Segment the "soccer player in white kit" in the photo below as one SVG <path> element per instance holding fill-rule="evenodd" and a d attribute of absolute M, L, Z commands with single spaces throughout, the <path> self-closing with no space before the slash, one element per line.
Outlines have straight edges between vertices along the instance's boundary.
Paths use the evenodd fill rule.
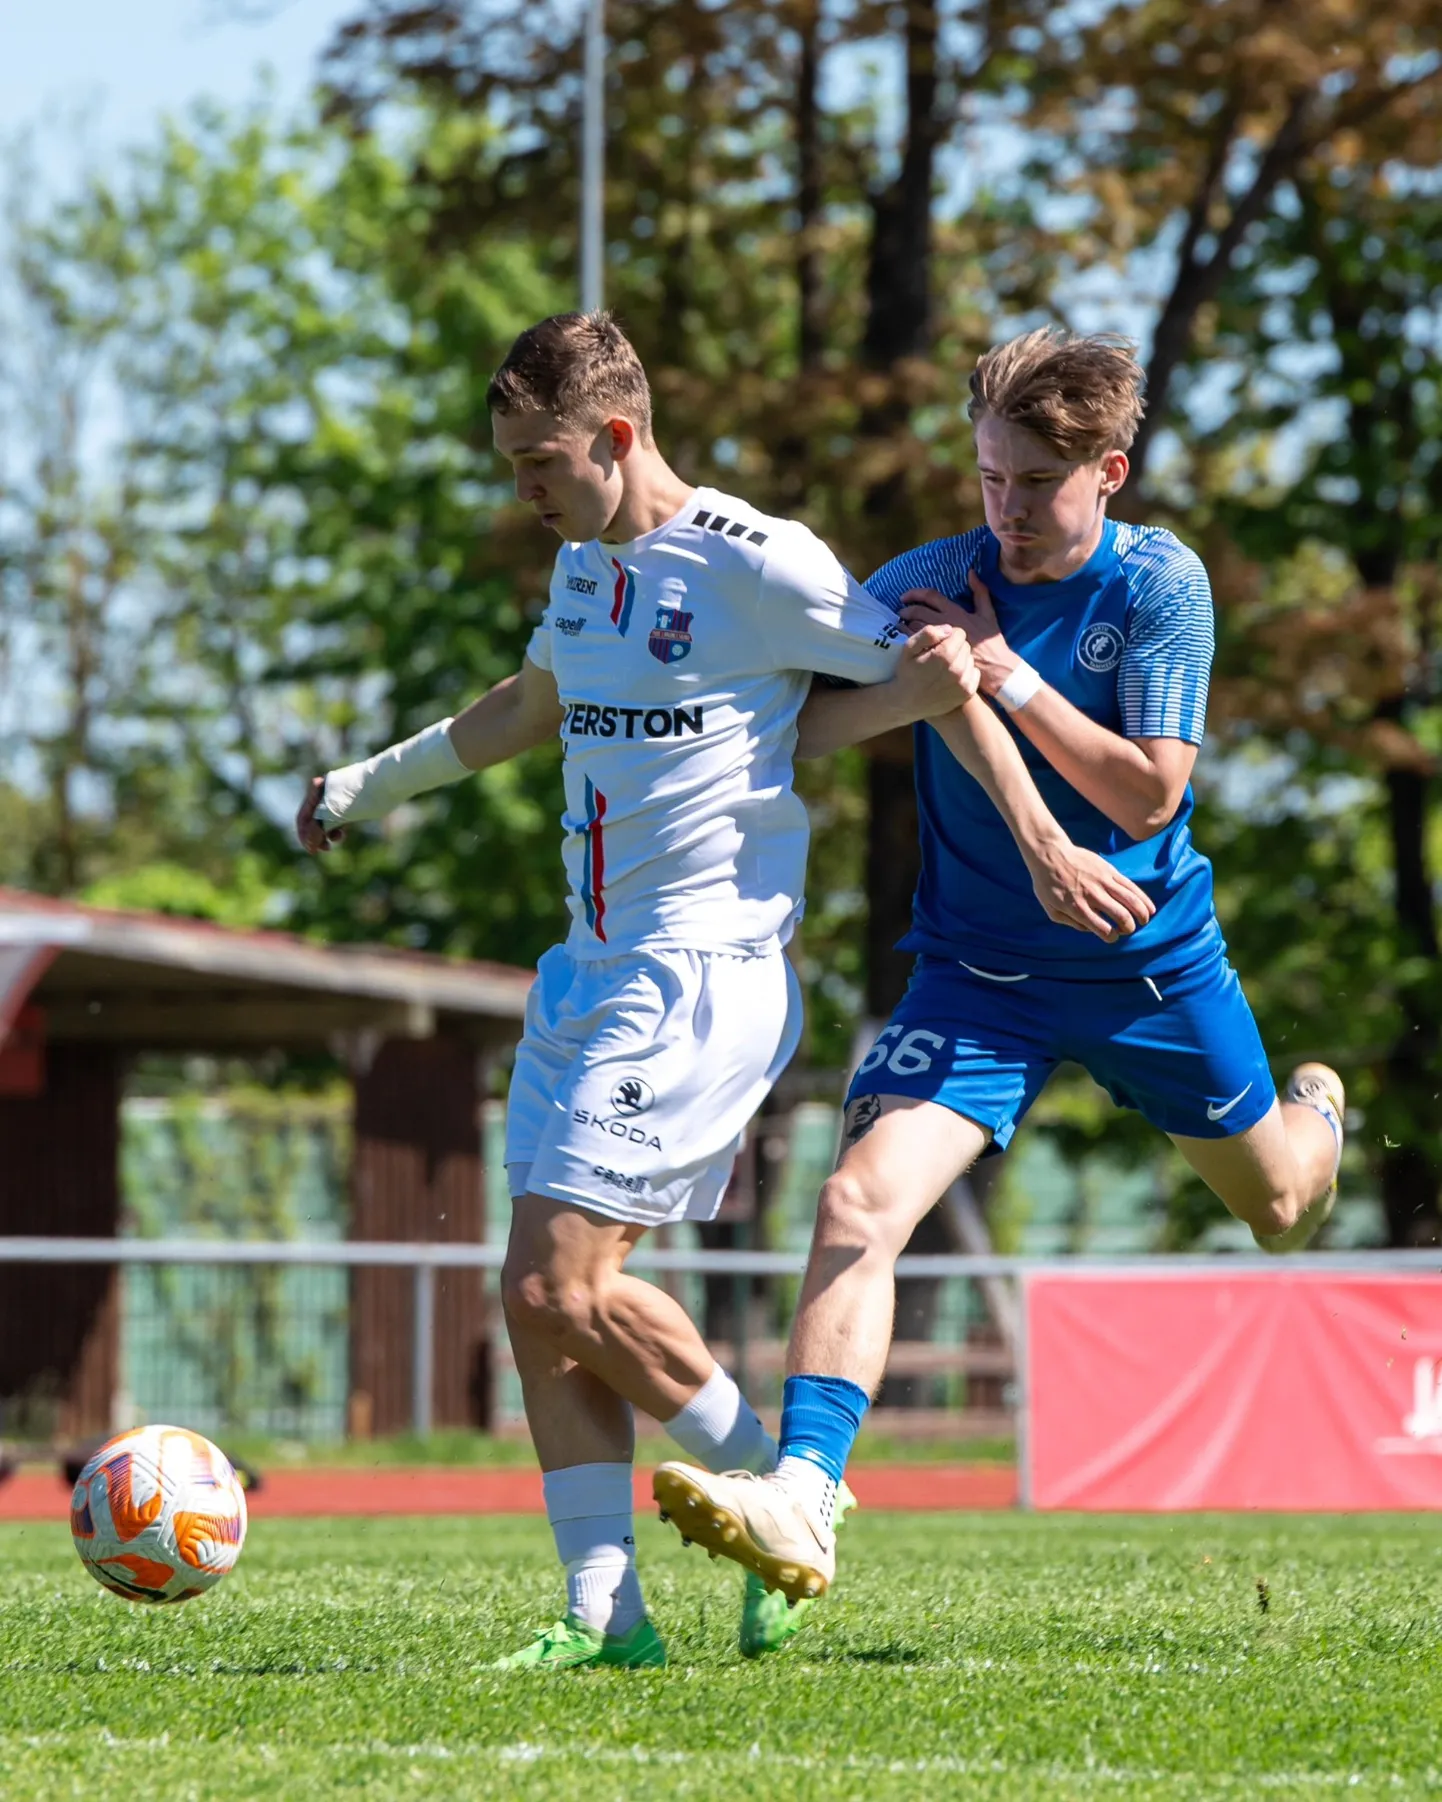
<path fill-rule="evenodd" d="M 541 958 L 510 1087 L 506 1158 L 514 1208 L 502 1297 L 568 1595 L 566 1615 L 502 1663 L 510 1668 L 661 1665 L 665 1649 L 646 1614 L 635 1563 L 632 1511 L 633 1406 L 646 1409 L 693 1458 L 712 1469 L 771 1469 L 776 1446 L 677 1302 L 622 1268 L 648 1227 L 715 1215 L 746 1125 L 794 1051 L 802 1022 L 798 984 L 783 949 L 800 914 L 809 831 L 791 776 L 798 738 L 812 755 L 922 717 L 948 717 L 948 738 L 995 797 L 1027 854 L 1044 906 L 1080 929 L 1124 933 L 1146 914 L 1145 898 L 1056 829 L 1000 722 L 960 715 L 977 682 L 964 634 L 934 627 L 910 640 L 808 529 L 678 478 L 652 444 L 646 374 L 618 326 L 604 315 L 559 315 L 521 334 L 487 393 L 496 445 L 515 469 L 517 492 L 562 539 L 546 609 L 519 672 L 463 711 L 369 760 L 315 779 L 296 821 L 303 846 L 324 851 L 347 824 L 378 818 L 407 798 L 528 750 L 559 731 L 565 751 L 565 858 L 573 920 L 567 941 Z M 776 1648 L 796 1629 L 799 1612 L 748 1579 L 740 1637 L 748 1655 Z M 813 673 L 858 686 L 809 692 Z"/>

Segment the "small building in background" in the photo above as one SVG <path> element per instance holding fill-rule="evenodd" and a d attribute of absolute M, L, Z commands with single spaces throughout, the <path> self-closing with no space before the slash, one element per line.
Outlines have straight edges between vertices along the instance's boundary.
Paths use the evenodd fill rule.
<path fill-rule="evenodd" d="M 489 1064 L 519 1038 L 531 971 L 363 946 L 324 946 L 280 933 L 236 931 L 186 919 L 109 911 L 0 888 L 0 1236 L 115 1237 L 121 1225 L 120 1114 L 126 1065 L 148 1053 L 256 1056 L 272 1051 L 332 1054 L 351 1078 L 354 1097 L 350 1232 L 355 1239 L 481 1242 L 486 1235 L 482 1116 Z M 119 1272 L 109 1266 L 0 1264 L 0 1433 L 43 1418 L 60 1437 L 106 1432 L 114 1421 L 120 1378 Z M 405 1270 L 357 1269 L 350 1276 L 348 1419 L 356 1433 L 403 1431 L 412 1418 L 413 1287 Z M 437 1278 L 432 1416 L 435 1426 L 490 1426 L 494 1396 L 482 1271 L 446 1269 Z"/>

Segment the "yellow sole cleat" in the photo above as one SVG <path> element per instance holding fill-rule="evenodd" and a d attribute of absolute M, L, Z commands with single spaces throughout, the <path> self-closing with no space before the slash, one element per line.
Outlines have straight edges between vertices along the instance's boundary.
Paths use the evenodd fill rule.
<path fill-rule="evenodd" d="M 790 1603 L 817 1599 L 827 1591 L 832 1573 L 824 1554 L 815 1558 L 774 1552 L 757 1542 L 743 1513 L 715 1492 L 740 1480 L 760 1481 L 743 1472 L 717 1477 L 674 1461 L 660 1466 L 653 1480 L 653 1493 L 663 1517 L 676 1526 L 686 1544 L 695 1543 L 754 1572 L 770 1590 L 780 1590 Z"/>

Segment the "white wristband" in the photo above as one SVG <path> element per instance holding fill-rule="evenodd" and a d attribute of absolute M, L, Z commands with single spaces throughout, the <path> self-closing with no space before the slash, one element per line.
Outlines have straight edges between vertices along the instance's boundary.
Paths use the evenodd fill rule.
<path fill-rule="evenodd" d="M 387 749 L 368 760 L 327 773 L 322 798 L 314 816 L 325 826 L 377 820 L 418 794 L 455 781 L 470 773 L 455 751 L 449 735 L 450 717 L 429 727 L 408 740 Z"/>
<path fill-rule="evenodd" d="M 1043 679 L 1033 666 L 1023 660 L 1018 662 L 997 692 L 995 698 L 1006 711 L 1013 713 L 1026 706 L 1044 685 Z"/>

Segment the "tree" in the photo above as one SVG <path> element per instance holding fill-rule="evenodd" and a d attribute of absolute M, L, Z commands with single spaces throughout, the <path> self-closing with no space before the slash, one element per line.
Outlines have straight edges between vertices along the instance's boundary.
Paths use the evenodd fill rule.
<path fill-rule="evenodd" d="M 1091 201 L 1090 222 L 1109 254 L 1130 260 L 1149 252 L 1165 269 L 1148 362 L 1149 411 L 1133 451 L 1134 473 L 1144 474 L 1156 436 L 1176 408 L 1174 385 L 1195 346 L 1197 327 L 1294 182 L 1353 162 L 1361 146 L 1373 167 L 1394 155 L 1425 166 L 1437 163 L 1442 121 L 1442 19 L 1422 0 L 1379 9 L 1351 0 L 1323 9 L 1266 0 L 1229 0 L 1180 16 L 1168 0 L 1145 0 L 1139 5 L 1112 4 L 1080 26 L 1073 15 L 1038 8 L 1021 30 L 1037 43 L 1028 121 L 1048 140 L 1048 164 L 1069 174 L 1071 188 Z"/>
<path fill-rule="evenodd" d="M 121 735 L 138 724 L 129 684 L 146 659 L 143 637 L 116 602 L 135 567 L 140 535 L 135 503 L 133 459 L 122 451 L 108 485 L 95 482 L 87 458 L 104 332 L 74 316 L 43 255 L 28 198 L 33 175 L 22 153 L 10 165 L 6 221 L 10 246 L 5 286 L 10 305 L 0 348 L 0 393 L 10 425 L 0 483 L 0 624 L 8 680 L 24 702 L 11 747 L 33 760 L 38 794 L 10 787 L 6 802 L 20 833 L 7 835 L 9 877 L 72 890 L 81 882 L 96 851 L 95 835 L 85 814 L 85 786 L 117 773 L 127 762 Z"/>
<path fill-rule="evenodd" d="M 133 809 L 172 821 L 169 855 L 212 871 L 257 857 L 292 924 L 527 961 L 557 934 L 561 909 L 554 878 L 557 759 L 540 757 L 410 811 L 385 839 L 368 838 L 322 870 L 296 856 L 287 822 L 305 773 L 421 725 L 514 667 L 545 593 L 540 548 L 518 543 L 503 511 L 482 400 L 486 377 L 516 329 L 554 302 L 523 245 L 499 238 L 467 263 L 423 256 L 424 199 L 380 147 L 305 126 L 283 131 L 260 109 L 239 121 L 204 112 L 24 237 L 68 341 L 94 347 L 127 407 L 119 451 L 135 545 L 123 588 L 97 600 L 97 609 L 136 621 L 146 653 L 127 668 L 127 707 L 148 726 L 123 769 L 111 771 L 107 804 L 117 822 Z"/>
<path fill-rule="evenodd" d="M 1442 1147 L 1434 1086 L 1442 1044 L 1442 991 L 1433 858 L 1436 750 L 1442 731 L 1442 687 L 1438 678 L 1442 536 L 1442 207 L 1401 169 L 1355 162 L 1311 171 L 1260 241 L 1255 269 L 1229 283 L 1219 315 L 1219 350 L 1245 358 L 1254 372 L 1228 430 L 1234 444 L 1271 431 L 1301 410 L 1317 421 L 1300 476 L 1285 487 L 1233 493 L 1218 521 L 1252 565 L 1235 570 L 1225 598 L 1239 629 L 1226 652 L 1224 705 L 1238 728 L 1281 744 L 1320 780 L 1355 773 L 1352 821 L 1368 821 L 1346 874 L 1316 895 L 1328 915 L 1338 886 L 1351 890 L 1371 944 L 1348 947 L 1348 1009 L 1360 1012 L 1369 1030 L 1352 1039 L 1370 1067 L 1364 1093 L 1393 1243 L 1437 1236 Z M 1350 827 L 1319 822 L 1321 842 Z M 1299 371 L 1298 345 L 1310 353 Z"/>
<path fill-rule="evenodd" d="M 1015 244 L 1025 214 L 981 198 L 959 219 L 937 206 L 942 151 L 958 136 L 969 94 L 987 83 L 1003 13 L 924 0 L 840 9 L 812 0 L 708 6 L 694 0 L 620 0 L 609 7 L 608 296 L 633 334 L 653 379 L 662 443 L 691 478 L 740 485 L 760 504 L 807 517 L 862 571 L 922 538 L 972 522 L 960 483 L 970 438 L 955 402 L 959 373 L 986 342 L 996 312 L 1034 303 L 1043 288 L 1039 267 Z M 436 251 L 448 255 L 496 229 L 524 232 L 558 285 L 572 281 L 578 196 L 580 19 L 546 9 L 502 13 L 484 0 L 375 0 L 339 32 L 326 61 L 333 116 L 364 136 L 385 100 L 412 94 L 466 121 L 505 120 L 507 154 L 459 166 L 433 219 Z M 867 1013 L 885 1013 L 901 990 L 907 961 L 891 950 L 906 925 L 918 866 L 908 733 L 864 761 L 851 758 L 802 779 L 819 823 L 817 864 L 842 880 L 833 905 L 813 903 L 807 943 L 864 979 Z M 821 105 L 824 67 L 862 70 L 878 50 L 899 50 L 904 71 L 896 130 L 871 80 L 844 106 Z M 845 1057 L 845 1036 L 812 961 L 826 1057 Z M 868 841 L 856 842 L 857 809 L 837 788 L 866 783 Z M 821 843 L 833 820 L 846 846 Z"/>

